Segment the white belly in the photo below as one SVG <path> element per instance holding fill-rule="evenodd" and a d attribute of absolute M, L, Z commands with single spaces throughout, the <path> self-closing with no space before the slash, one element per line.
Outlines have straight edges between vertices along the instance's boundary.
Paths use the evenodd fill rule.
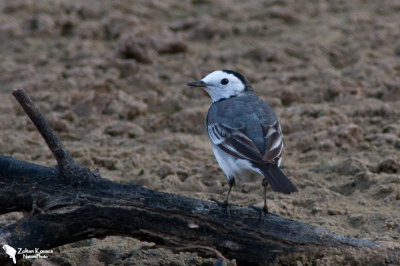
<path fill-rule="evenodd" d="M 248 160 L 239 159 L 225 152 L 219 148 L 215 145 L 212 145 L 214 154 L 221 168 L 226 175 L 228 180 L 232 178 L 238 179 L 245 180 L 255 174 L 260 174 L 262 175 L 260 171 L 256 168 L 254 168 Z"/>

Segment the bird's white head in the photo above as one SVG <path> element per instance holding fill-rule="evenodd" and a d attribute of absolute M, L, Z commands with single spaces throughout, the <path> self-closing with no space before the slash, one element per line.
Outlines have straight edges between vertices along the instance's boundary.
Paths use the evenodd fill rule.
<path fill-rule="evenodd" d="M 233 97 L 239 95 L 247 90 L 251 89 L 250 85 L 244 77 L 240 73 L 230 70 L 217 70 L 212 72 L 199 81 L 189 83 L 186 85 L 197 87 L 203 87 L 208 93 L 214 102 Z"/>

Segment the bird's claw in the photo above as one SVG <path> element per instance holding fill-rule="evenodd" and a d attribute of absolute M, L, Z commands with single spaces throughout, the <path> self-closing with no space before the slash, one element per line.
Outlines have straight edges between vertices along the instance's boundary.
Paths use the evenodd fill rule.
<path fill-rule="evenodd" d="M 226 202 L 220 201 L 212 197 L 207 200 L 212 201 L 215 203 L 220 206 L 226 207 Z"/>
<path fill-rule="evenodd" d="M 259 220 L 262 220 L 263 217 L 268 214 L 268 209 L 264 207 L 264 208 L 257 207 L 257 206 L 252 205 L 248 207 L 258 212 L 259 214 Z"/>
<path fill-rule="evenodd" d="M 211 197 L 212 198 L 207 199 L 214 202 L 218 205 L 227 209 L 227 213 L 229 217 L 231 217 L 231 213 L 230 206 L 226 201 L 220 201 L 216 199 Z"/>

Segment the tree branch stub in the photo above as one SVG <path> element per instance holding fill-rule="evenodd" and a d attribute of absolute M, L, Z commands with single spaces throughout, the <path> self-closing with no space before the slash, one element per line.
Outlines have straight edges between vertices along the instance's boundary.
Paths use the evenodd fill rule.
<path fill-rule="evenodd" d="M 84 182 L 88 182 L 99 175 L 77 164 L 53 130 L 39 110 L 24 89 L 16 89 L 11 93 L 16 99 L 42 136 L 57 162 L 58 168 L 63 176 L 65 181 L 74 185 L 78 185 Z M 80 176 L 79 180 L 75 176 Z"/>

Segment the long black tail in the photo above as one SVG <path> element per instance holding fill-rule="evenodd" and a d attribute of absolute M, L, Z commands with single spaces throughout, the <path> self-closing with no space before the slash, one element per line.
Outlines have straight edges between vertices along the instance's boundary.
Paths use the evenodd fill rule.
<path fill-rule="evenodd" d="M 271 164 L 256 164 L 255 167 L 259 168 L 268 182 L 268 183 L 272 188 L 275 191 L 287 194 L 289 194 L 292 192 L 296 192 L 298 191 L 296 187 L 286 176 L 279 168 L 277 165 Z"/>

